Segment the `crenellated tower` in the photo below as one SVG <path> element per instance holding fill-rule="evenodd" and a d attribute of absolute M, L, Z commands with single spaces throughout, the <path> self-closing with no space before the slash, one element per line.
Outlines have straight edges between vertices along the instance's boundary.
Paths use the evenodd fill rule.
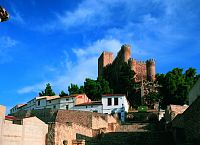
<path fill-rule="evenodd" d="M 131 54 L 131 50 L 130 52 L 131 46 L 127 44 L 123 44 L 125 45 L 122 45 L 121 49 L 120 53 L 121 51 L 123 62 L 127 62 L 128 63 L 129 58 L 130 60 Z"/>
<path fill-rule="evenodd" d="M 150 59 L 146 61 L 147 76 L 147 80 L 150 81 L 155 81 L 156 70 L 155 69 L 155 60 L 154 59 Z"/>
<path fill-rule="evenodd" d="M 131 57 L 131 46 L 127 44 L 123 44 L 125 45 L 122 45 L 120 50 L 117 55 L 115 59 L 113 61 L 113 53 L 109 52 L 103 52 L 99 58 L 98 61 L 98 76 L 102 76 L 103 74 L 103 69 L 109 64 L 111 64 L 112 68 L 113 75 L 115 76 L 117 81 L 119 81 L 118 79 L 119 73 L 121 66 L 124 62 L 128 63 L 131 68 L 135 73 L 135 80 L 136 82 L 140 82 L 143 80 L 151 81 L 155 81 L 155 73 L 156 75 L 155 66 L 155 61 L 154 59 L 150 59 L 146 61 L 138 61 L 132 58 Z"/>
<path fill-rule="evenodd" d="M 114 57 L 112 52 L 103 52 L 98 59 L 98 76 L 102 76 L 103 75 L 103 71 L 104 67 L 105 67 L 109 64 L 112 64 Z"/>

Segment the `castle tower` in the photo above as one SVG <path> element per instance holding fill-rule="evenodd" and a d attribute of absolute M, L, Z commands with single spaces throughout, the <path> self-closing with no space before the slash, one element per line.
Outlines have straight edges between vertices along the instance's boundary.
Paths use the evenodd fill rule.
<path fill-rule="evenodd" d="M 146 61 L 147 76 L 147 80 L 150 81 L 155 81 L 156 70 L 155 69 L 155 60 L 154 59 L 150 59 Z"/>
<path fill-rule="evenodd" d="M 103 71 L 104 67 L 105 67 L 109 64 L 112 64 L 113 60 L 114 57 L 112 52 L 103 52 L 99 58 L 98 59 L 98 77 L 102 76 L 103 75 Z"/>
<path fill-rule="evenodd" d="M 122 57 L 123 61 L 128 63 L 129 58 L 130 60 L 131 54 L 131 50 L 130 52 L 131 46 L 127 44 L 123 44 L 125 45 L 122 45 L 121 49 Z"/>
<path fill-rule="evenodd" d="M 137 61 L 135 59 L 131 58 L 130 58 L 128 62 L 128 63 L 131 68 L 131 70 L 135 72 L 136 74 L 137 70 L 136 68 L 137 64 Z"/>

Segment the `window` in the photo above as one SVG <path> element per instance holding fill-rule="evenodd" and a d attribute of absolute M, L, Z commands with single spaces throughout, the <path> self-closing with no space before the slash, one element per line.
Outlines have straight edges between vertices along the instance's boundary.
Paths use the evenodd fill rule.
<path fill-rule="evenodd" d="M 112 104 L 112 98 L 108 98 L 108 106 L 111 106 Z"/>
<path fill-rule="evenodd" d="M 55 109 L 56 107 L 54 104 L 53 108 Z"/>
<path fill-rule="evenodd" d="M 66 101 L 69 101 L 69 98 L 67 98 Z"/>
<path fill-rule="evenodd" d="M 118 105 L 118 98 L 114 98 L 114 105 Z"/>
<path fill-rule="evenodd" d="M 51 103 L 51 100 L 48 102 Z"/>
<path fill-rule="evenodd" d="M 93 110 L 94 113 L 98 113 L 98 111 L 97 110 Z"/>
<path fill-rule="evenodd" d="M 66 104 L 66 110 L 70 109 L 69 108 L 68 104 L 67 106 Z"/>
<path fill-rule="evenodd" d="M 38 100 L 38 107 L 40 104 L 40 100 Z"/>

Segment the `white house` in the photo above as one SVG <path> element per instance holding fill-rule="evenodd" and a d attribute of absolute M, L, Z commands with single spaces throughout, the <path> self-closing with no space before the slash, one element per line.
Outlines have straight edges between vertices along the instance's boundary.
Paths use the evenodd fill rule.
<path fill-rule="evenodd" d="M 104 113 L 110 114 L 113 113 L 118 113 L 122 111 L 123 108 L 126 112 L 128 112 L 129 106 L 128 99 L 127 101 L 126 95 L 122 94 L 105 94 L 107 95 L 102 95 L 103 112 Z"/>
<path fill-rule="evenodd" d="M 75 106 L 76 105 L 86 103 L 88 103 L 92 101 L 85 95 L 87 94 L 72 94 L 74 95 L 59 97 L 61 96 L 42 96 L 36 97 L 33 99 L 27 102 L 27 104 L 19 105 L 17 105 L 11 109 L 10 108 L 10 112 L 11 114 L 16 112 L 20 110 L 28 110 L 43 109 L 47 108 L 58 109 L 72 110 L 71 108 Z"/>
<path fill-rule="evenodd" d="M 17 104 L 17 105 L 10 109 L 10 113 L 14 113 L 18 111 L 19 111 L 22 106 L 27 105 L 25 104 Z"/>
<path fill-rule="evenodd" d="M 105 113 L 109 114 L 114 113 L 120 113 L 124 111 L 128 112 L 129 106 L 129 104 L 127 100 L 126 95 L 120 94 L 112 94 L 102 95 L 102 100 L 100 101 L 92 101 L 85 95 L 87 94 L 73 94 L 73 95 L 61 97 L 59 96 L 44 96 L 36 97 L 33 99 L 27 102 L 27 104 L 20 105 L 13 107 L 10 111 L 11 114 L 16 112 L 20 110 L 28 110 L 43 109 L 47 108 L 56 109 L 74 110 L 78 110 L 87 111 L 101 113 Z"/>
<path fill-rule="evenodd" d="M 86 111 L 99 113 L 103 113 L 103 106 L 101 101 L 93 101 L 91 102 L 79 104 L 74 106 L 71 110 L 77 110 Z"/>

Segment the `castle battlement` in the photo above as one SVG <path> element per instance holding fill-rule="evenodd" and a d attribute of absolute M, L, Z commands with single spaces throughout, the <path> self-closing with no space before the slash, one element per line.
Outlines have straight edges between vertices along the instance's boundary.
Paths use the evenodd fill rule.
<path fill-rule="evenodd" d="M 120 50 L 117 54 L 116 58 L 114 60 L 113 58 L 113 54 L 112 52 L 108 52 L 102 53 L 98 60 L 98 76 L 103 76 L 103 69 L 109 64 L 113 66 L 116 70 L 115 69 L 116 74 L 119 70 L 121 64 L 125 62 L 129 64 L 131 68 L 135 73 L 135 81 L 138 82 L 142 80 L 154 81 L 156 72 L 155 69 L 156 68 L 155 63 L 155 59 L 149 59 L 145 61 L 137 60 L 133 58 L 131 58 L 131 45 L 125 44 L 123 45 L 122 45 Z"/>

